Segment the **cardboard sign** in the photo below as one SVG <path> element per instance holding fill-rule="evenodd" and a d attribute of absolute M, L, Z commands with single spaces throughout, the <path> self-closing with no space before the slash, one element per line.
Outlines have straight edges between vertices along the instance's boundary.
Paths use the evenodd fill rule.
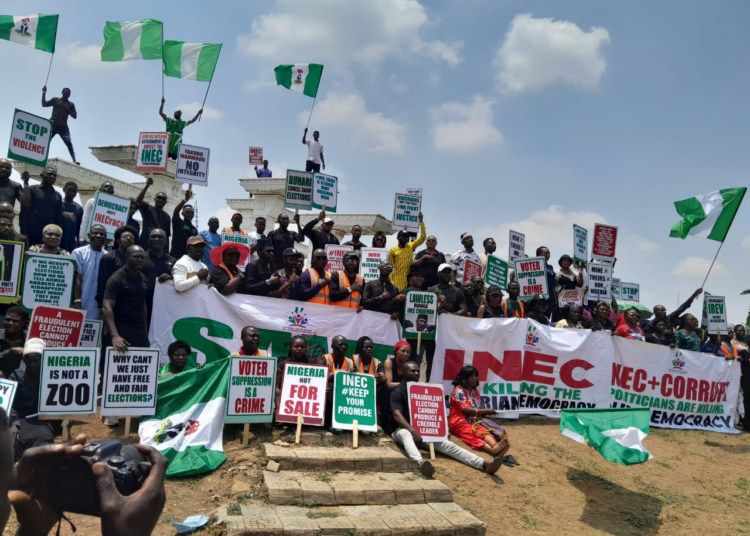
<path fill-rule="evenodd" d="M 406 191 L 407 194 L 410 195 L 422 197 L 423 195 L 423 188 L 407 188 Z"/>
<path fill-rule="evenodd" d="M 313 185 L 312 208 L 322 210 L 324 204 L 326 212 L 336 213 L 338 186 L 338 178 L 334 176 L 319 173 L 315 173 L 313 177 Z"/>
<path fill-rule="evenodd" d="M 616 278 L 612 278 L 612 297 L 618 301 L 622 300 L 621 289 L 621 279 Z"/>
<path fill-rule="evenodd" d="M 587 263 L 589 259 L 588 254 L 588 231 L 584 228 L 574 224 L 573 225 L 574 234 L 573 239 L 573 243 L 574 259 L 580 262 Z"/>
<path fill-rule="evenodd" d="M 540 294 L 547 298 L 549 297 L 549 291 L 547 283 L 546 270 L 546 262 L 544 257 L 528 258 L 518 259 L 514 261 L 515 275 L 515 281 L 519 283 L 521 291 L 519 295 L 519 300 L 528 300 L 536 294 Z"/>
<path fill-rule="evenodd" d="M 603 261 L 613 263 L 615 258 L 616 246 L 618 231 L 617 227 L 600 224 L 595 224 L 594 235 L 592 250 L 592 256 L 595 261 Z"/>
<path fill-rule="evenodd" d="M 623 301 L 631 301 L 639 303 L 639 284 L 631 283 L 621 282 L 621 292 Z"/>
<path fill-rule="evenodd" d="M 232 423 L 264 423 L 273 421 L 273 407 L 275 395 L 277 364 L 277 357 L 262 357 L 232 356 L 228 386 L 225 422 Z"/>
<path fill-rule="evenodd" d="M 379 266 L 382 261 L 388 261 L 388 249 L 382 248 L 373 248 L 363 247 L 360 251 L 360 265 L 359 274 L 363 277 L 365 282 L 371 281 L 380 278 Z"/>
<path fill-rule="evenodd" d="M 358 430 L 377 432 L 376 386 L 374 375 L 337 371 L 334 376 L 334 385 L 332 422 L 334 429 L 353 430 L 353 421 L 357 421 Z"/>
<path fill-rule="evenodd" d="M 482 277 L 483 269 L 482 265 L 480 263 L 476 262 L 467 259 L 463 261 L 462 266 L 463 273 L 462 280 L 462 284 L 470 281 L 474 277 Z"/>
<path fill-rule="evenodd" d="M 567 290 L 561 290 L 558 296 L 558 303 L 560 307 L 567 307 L 573 305 L 582 305 L 582 301 L 583 289 L 569 289 Z"/>
<path fill-rule="evenodd" d="M 589 263 L 588 268 L 589 289 L 588 291 L 589 301 L 603 301 L 609 303 L 612 298 L 612 266 L 608 264 L 596 263 Z"/>
<path fill-rule="evenodd" d="M 249 147 L 249 164 L 254 166 L 255 165 L 263 165 L 263 149 L 260 147 Z"/>
<path fill-rule="evenodd" d="M 20 242 L 0 240 L 0 303 L 6 304 L 17 302 L 20 297 L 20 291 L 21 287 L 25 246 L 25 242 Z"/>
<path fill-rule="evenodd" d="M 60 308 L 67 308 L 71 306 L 75 275 L 75 259 L 71 257 L 34 253 L 27 253 L 25 262 L 21 305 L 30 312 L 38 305 L 47 305 Z"/>
<path fill-rule="evenodd" d="M 39 396 L 39 415 L 96 414 L 96 406 L 99 360 L 99 350 L 78 348 L 52 349 L 45 349 L 42 354 L 40 392 Z"/>
<path fill-rule="evenodd" d="M 88 231 L 95 224 L 103 225 L 105 227 L 108 239 L 114 239 L 114 232 L 120 227 L 125 226 L 129 216 L 130 201 L 99 191 L 97 191 L 94 200 L 94 209 L 91 216 L 91 220 L 86 223 Z"/>
<path fill-rule="evenodd" d="M 718 328 L 723 333 L 727 333 L 727 317 L 725 301 L 725 297 L 721 296 L 717 296 L 705 293 L 704 297 L 703 312 L 701 326 L 702 329 L 707 329 L 709 333 L 714 334 Z"/>
<path fill-rule="evenodd" d="M 48 150 L 51 138 L 52 124 L 50 120 L 16 109 L 14 114 L 9 143 L 7 158 L 41 167 L 46 167 L 48 158 Z"/>
<path fill-rule="evenodd" d="M 170 134 L 166 132 L 141 132 L 139 136 L 138 151 L 136 162 L 135 170 L 141 172 L 167 172 L 167 166 Z"/>
<path fill-rule="evenodd" d="M 353 251 L 353 246 L 349 245 L 345 245 L 327 244 L 325 247 L 326 254 L 328 258 L 328 262 L 324 270 L 331 272 L 338 271 L 344 271 L 343 258 L 346 253 Z"/>
<path fill-rule="evenodd" d="M 410 412 L 410 424 L 421 436 L 425 443 L 446 441 L 448 434 L 443 387 L 438 384 L 407 382 L 407 390 Z"/>
<path fill-rule="evenodd" d="M 0 379 L 0 407 L 9 415 L 17 388 L 17 382 L 1 378 Z"/>
<path fill-rule="evenodd" d="M 222 232 L 221 235 L 221 241 L 222 245 L 227 242 L 231 242 L 246 245 L 249 250 L 253 244 L 254 246 L 254 240 L 248 235 L 242 235 L 231 233 L 226 233 Z M 238 263 L 237 268 L 244 272 L 247 266 L 252 260 L 252 255 L 248 255 L 248 256 L 244 263 Z"/>
<path fill-rule="evenodd" d="M 414 232 L 418 232 L 420 228 L 419 221 L 419 215 L 421 208 L 422 197 L 418 196 L 400 193 L 395 194 L 393 217 L 392 224 L 392 229 L 398 231 L 404 230 Z"/>
<path fill-rule="evenodd" d="M 487 255 L 487 264 L 484 278 L 486 286 L 496 285 L 505 291 L 507 288 L 508 272 L 509 266 L 507 262 L 493 255 Z"/>
<path fill-rule="evenodd" d="M 509 262 L 513 262 L 518 259 L 523 258 L 525 253 L 525 235 L 516 231 L 510 230 L 509 233 Z"/>
<path fill-rule="evenodd" d="M 144 348 L 129 348 L 127 353 L 122 353 L 111 347 L 107 347 L 102 383 L 101 416 L 132 416 L 153 415 L 156 408 L 157 386 L 160 353 L 159 349 Z"/>
<path fill-rule="evenodd" d="M 36 306 L 31 317 L 27 339 L 40 338 L 45 341 L 47 348 L 78 347 L 85 319 L 85 310 L 60 308 L 44 306 Z"/>
<path fill-rule="evenodd" d="M 179 144 L 178 149 L 177 167 L 175 177 L 175 181 L 200 186 L 207 186 L 208 180 L 210 153 L 210 148 Z"/>
<path fill-rule="evenodd" d="M 305 171 L 287 170 L 284 200 L 284 207 L 293 209 L 308 210 L 312 209 L 313 193 L 313 174 Z"/>
<path fill-rule="evenodd" d="M 403 338 L 418 339 L 418 333 L 422 333 L 421 340 L 434 340 L 436 336 L 438 312 L 438 303 L 439 293 L 425 291 L 407 290 L 406 294 L 404 315 L 403 322 Z"/>
<path fill-rule="evenodd" d="M 99 320 L 85 320 L 83 326 L 80 337 L 78 346 L 86 348 L 99 348 L 101 345 L 102 330 L 103 322 Z"/>
<path fill-rule="evenodd" d="M 326 390 L 328 383 L 328 367 L 321 365 L 315 365 L 285 362 L 284 367 L 284 376 L 279 403 L 276 415 L 276 421 L 282 422 L 297 423 L 298 415 L 302 415 L 304 425 L 323 426 L 324 422 L 326 398 Z"/>

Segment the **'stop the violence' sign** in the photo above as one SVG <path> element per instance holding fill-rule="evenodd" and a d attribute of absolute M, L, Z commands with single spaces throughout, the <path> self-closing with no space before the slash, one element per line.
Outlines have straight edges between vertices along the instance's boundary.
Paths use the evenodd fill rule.
<path fill-rule="evenodd" d="M 138 152 L 136 162 L 135 170 L 143 172 L 167 172 L 167 167 L 168 151 L 170 134 L 166 132 L 142 132 L 139 137 Z"/>
<path fill-rule="evenodd" d="M 595 224 L 594 235 L 592 250 L 592 256 L 595 261 L 603 261 L 613 263 L 615 258 L 618 227 L 599 224 Z"/>
<path fill-rule="evenodd" d="M 14 115 L 8 151 L 8 158 L 41 167 L 47 166 L 48 149 L 51 138 L 52 124 L 50 120 L 16 109 Z"/>

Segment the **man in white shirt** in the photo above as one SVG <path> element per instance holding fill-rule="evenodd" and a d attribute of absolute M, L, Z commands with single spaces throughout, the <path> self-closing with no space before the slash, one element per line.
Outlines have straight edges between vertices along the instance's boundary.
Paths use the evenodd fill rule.
<path fill-rule="evenodd" d="M 249 259 L 249 262 L 257 261 L 259 257 L 257 251 L 257 244 L 258 240 L 266 237 L 265 233 L 266 223 L 266 218 L 261 216 L 255 218 L 255 225 L 256 231 L 250 232 L 248 234 L 250 241 L 251 255 Z"/>
<path fill-rule="evenodd" d="M 322 169 L 325 170 L 325 162 L 323 152 L 323 146 L 319 141 L 319 131 L 314 131 L 313 136 L 313 140 L 306 140 L 307 130 L 309 129 L 305 128 L 302 140 L 302 143 L 308 147 L 308 155 L 306 163 L 306 171 L 319 173 L 321 170 L 321 163 L 322 165 Z"/>
<path fill-rule="evenodd" d="M 187 239 L 187 254 L 178 260 L 175 264 L 172 271 L 175 289 L 179 292 L 184 292 L 200 284 L 207 284 L 209 272 L 205 264 L 201 262 L 206 243 L 202 236 L 197 235 Z"/>

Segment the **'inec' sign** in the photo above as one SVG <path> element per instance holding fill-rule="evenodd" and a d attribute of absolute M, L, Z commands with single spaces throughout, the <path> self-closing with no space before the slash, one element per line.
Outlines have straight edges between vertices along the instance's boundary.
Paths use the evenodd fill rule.
<path fill-rule="evenodd" d="M 408 382 L 407 386 L 410 414 L 410 424 L 420 435 L 424 443 L 447 441 L 448 434 L 443 387 L 438 384 Z"/>
<path fill-rule="evenodd" d="M 208 180 L 210 153 L 210 149 L 208 148 L 179 144 L 178 149 L 177 167 L 175 177 L 175 181 L 200 186 L 207 186 Z"/>
<path fill-rule="evenodd" d="M 536 257 L 532 258 L 517 259 L 514 262 L 516 282 L 520 284 L 520 289 L 519 300 L 529 300 L 533 295 L 540 294 L 547 298 L 549 297 L 549 291 L 547 283 L 546 270 L 546 262 L 544 257 Z"/>
<path fill-rule="evenodd" d="M 312 209 L 322 209 L 324 204 L 326 212 L 336 213 L 338 186 L 338 177 L 327 175 L 319 173 L 315 173 L 313 179 Z"/>
<path fill-rule="evenodd" d="M 592 256 L 595 261 L 603 261 L 613 263 L 615 258 L 616 246 L 618 231 L 617 227 L 600 224 L 596 224 L 594 230 L 594 234 L 592 250 Z"/>
<path fill-rule="evenodd" d="M 309 210 L 312 208 L 313 196 L 313 174 L 305 171 L 287 170 L 286 182 L 284 200 L 284 207 L 295 209 Z"/>
<path fill-rule="evenodd" d="M 589 301 L 602 301 L 609 302 L 612 298 L 612 266 L 608 264 L 596 263 L 591 263 L 588 265 L 589 287 L 588 293 L 589 297 Z"/>
<path fill-rule="evenodd" d="M 485 274 L 485 284 L 488 286 L 497 285 L 503 290 L 507 290 L 508 268 L 509 266 L 507 262 L 492 255 L 487 255 L 487 264 Z"/>
<path fill-rule="evenodd" d="M 509 262 L 513 262 L 516 260 L 524 257 L 525 249 L 525 235 L 516 231 L 510 230 L 509 233 Z"/>
<path fill-rule="evenodd" d="M 263 165 L 263 149 L 260 147 L 249 147 L 249 165 Z"/>
<path fill-rule="evenodd" d="M 50 120 L 16 109 L 13 120 L 7 157 L 22 162 L 41 167 L 47 167 L 48 149 L 51 138 L 52 124 Z"/>
<path fill-rule="evenodd" d="M 276 415 L 276 421 L 282 422 L 297 423 L 298 416 L 302 414 L 302 421 L 304 425 L 324 426 L 326 396 L 326 389 L 328 385 L 328 367 L 321 365 L 315 365 L 287 362 L 284 365 L 284 376 L 279 403 Z"/>
<path fill-rule="evenodd" d="M 353 251 L 353 245 L 346 245 L 326 244 L 325 249 L 328 260 L 325 270 L 331 272 L 344 271 L 343 259 L 346 254 Z"/>
<path fill-rule="evenodd" d="M 135 169 L 136 171 L 145 172 L 166 172 L 168 164 L 168 151 L 170 134 L 166 132 L 142 132 L 139 136 L 138 150 Z"/>
<path fill-rule="evenodd" d="M 359 274 L 363 277 L 366 282 L 379 279 L 380 275 L 379 268 L 380 262 L 388 260 L 388 250 L 384 248 L 371 248 L 363 247 L 360 251 L 361 256 Z"/>
<path fill-rule="evenodd" d="M 96 414 L 96 396 L 97 392 L 99 349 L 66 348 L 64 349 L 43 349 L 40 374 L 39 407 L 39 415 Z"/>
<path fill-rule="evenodd" d="M 273 406 L 275 394 L 277 363 L 276 357 L 264 357 L 232 356 L 228 386 L 225 422 L 230 423 L 250 423 L 273 422 Z"/>
<path fill-rule="evenodd" d="M 422 340 L 434 340 L 436 335 L 438 312 L 438 293 L 425 291 L 407 290 L 406 294 L 403 324 L 403 338 L 417 339 L 420 332 Z"/>
<path fill-rule="evenodd" d="M 376 395 L 375 379 L 373 375 L 336 371 L 334 378 L 334 385 L 332 422 L 334 429 L 353 430 L 354 421 L 356 421 L 358 430 L 373 432 L 377 432 Z"/>
<path fill-rule="evenodd" d="M 421 204 L 422 200 L 421 196 L 417 196 L 400 193 L 395 194 L 393 219 L 392 222 L 392 229 L 398 231 L 405 230 L 415 232 L 419 231 L 419 214 L 421 211 Z"/>
<path fill-rule="evenodd" d="M 159 368 L 159 349 L 143 348 L 129 348 L 126 353 L 122 353 L 109 346 L 106 350 L 105 366 L 102 378 L 103 386 L 102 390 L 101 411 L 101 416 L 132 416 L 153 415 L 156 408 L 157 383 Z"/>
<path fill-rule="evenodd" d="M 623 301 L 632 301 L 638 303 L 639 301 L 639 284 L 631 283 L 621 282 L 621 293 Z"/>
<path fill-rule="evenodd" d="M 27 253 L 25 263 L 21 305 L 30 312 L 38 305 L 69 308 L 72 303 L 72 295 L 76 270 L 74 257 L 33 253 Z"/>
<path fill-rule="evenodd" d="M 98 191 L 94 199 L 94 209 L 90 221 L 86 223 L 88 231 L 95 224 L 103 225 L 105 227 L 108 239 L 114 239 L 114 232 L 120 227 L 125 226 L 129 216 L 130 201 Z"/>
<path fill-rule="evenodd" d="M 588 231 L 584 228 L 574 224 L 573 226 L 574 230 L 574 259 L 584 263 L 588 262 Z"/>
<path fill-rule="evenodd" d="M 72 309 L 38 306 L 34 309 L 31 319 L 27 339 L 38 338 L 44 340 L 47 348 L 66 347 L 78 347 L 85 318 L 85 311 L 78 309 Z"/>
<path fill-rule="evenodd" d="M 703 312 L 701 326 L 702 329 L 706 329 L 711 333 L 715 333 L 718 328 L 722 333 L 727 333 L 727 318 L 725 302 L 725 297 L 721 296 L 717 296 L 705 293 L 704 297 Z"/>
<path fill-rule="evenodd" d="M 9 414 L 17 389 L 17 382 L 0 378 L 0 407 L 8 414 Z"/>

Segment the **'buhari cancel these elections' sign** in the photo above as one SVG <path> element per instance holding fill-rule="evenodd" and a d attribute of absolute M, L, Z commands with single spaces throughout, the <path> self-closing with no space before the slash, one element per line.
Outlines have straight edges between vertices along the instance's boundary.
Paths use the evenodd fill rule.
<path fill-rule="evenodd" d="M 7 157 L 22 162 L 41 167 L 47 166 L 48 149 L 51 137 L 52 124 L 50 120 L 16 109 L 14 115 Z"/>
<path fill-rule="evenodd" d="M 208 148 L 179 144 L 178 149 L 177 167 L 175 177 L 175 181 L 200 186 L 207 186 L 208 180 L 210 153 L 210 149 Z"/>
<path fill-rule="evenodd" d="M 287 170 L 286 182 L 284 200 L 284 207 L 294 209 L 309 210 L 312 208 L 313 196 L 313 174 L 308 172 L 293 170 Z"/>

